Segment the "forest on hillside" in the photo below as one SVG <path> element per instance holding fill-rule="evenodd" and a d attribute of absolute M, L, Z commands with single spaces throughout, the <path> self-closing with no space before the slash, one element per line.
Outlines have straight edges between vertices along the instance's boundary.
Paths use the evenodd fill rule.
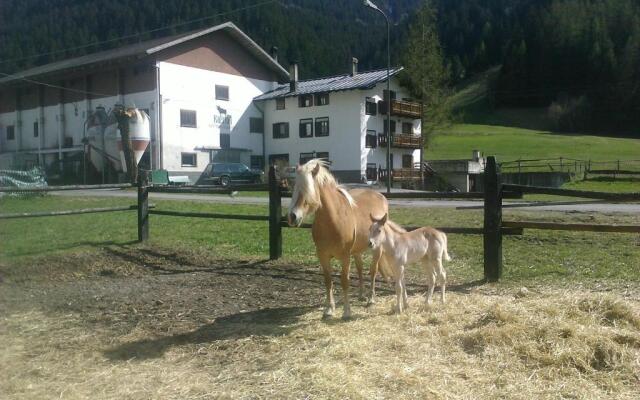
<path fill-rule="evenodd" d="M 496 65 L 503 66 L 494 89 L 495 103 L 500 106 L 533 107 L 549 107 L 561 127 L 568 130 L 630 130 L 640 122 L 640 1 L 630 0 L 430 0 L 437 11 L 439 36 L 452 84 Z M 187 31 L 231 20 L 266 49 L 277 45 L 281 62 L 286 66 L 292 60 L 299 60 L 302 78 L 347 72 L 351 56 L 359 58 L 362 69 L 380 68 L 386 64 L 386 32 L 383 18 L 357 0 L 5 0 L 0 3 L 0 72 L 7 73 L 65 58 L 115 47 L 123 44 Z M 399 64 L 404 56 L 407 35 L 417 10 L 427 0 L 373 0 L 389 13 L 392 24 L 391 43 L 393 64 Z"/>

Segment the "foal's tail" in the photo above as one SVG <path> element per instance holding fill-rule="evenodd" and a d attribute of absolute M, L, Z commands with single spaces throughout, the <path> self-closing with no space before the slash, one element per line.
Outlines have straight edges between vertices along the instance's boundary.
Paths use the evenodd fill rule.
<path fill-rule="evenodd" d="M 446 234 L 441 232 L 441 237 L 443 241 L 443 257 L 445 261 L 451 261 L 451 258 L 448 253 L 448 240 Z"/>

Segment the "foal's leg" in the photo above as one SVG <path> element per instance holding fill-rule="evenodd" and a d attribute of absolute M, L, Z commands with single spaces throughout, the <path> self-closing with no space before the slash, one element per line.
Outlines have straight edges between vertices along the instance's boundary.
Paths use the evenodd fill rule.
<path fill-rule="evenodd" d="M 341 261 L 342 265 L 341 280 L 343 295 L 343 314 L 342 318 L 345 320 L 351 318 L 351 313 L 349 301 L 349 291 L 350 285 L 349 281 L 350 265 L 350 255 L 348 255 L 344 257 L 343 256 Z"/>
<path fill-rule="evenodd" d="M 438 257 L 436 261 L 436 265 L 438 274 L 438 280 L 440 284 L 441 290 L 441 300 L 444 305 L 445 301 L 446 281 L 446 272 L 442 264 L 442 257 Z"/>
<path fill-rule="evenodd" d="M 370 269 L 370 274 L 371 292 L 370 297 L 368 303 L 370 305 L 375 303 L 376 299 L 375 286 L 375 282 L 378 269 L 379 263 L 381 259 L 382 252 L 382 248 L 380 247 L 373 250 L 372 256 L 372 263 Z"/>
<path fill-rule="evenodd" d="M 363 268 L 364 262 L 363 264 L 362 254 L 354 254 L 354 257 L 359 279 L 359 296 L 360 300 L 365 300 L 364 291 Z"/>
<path fill-rule="evenodd" d="M 404 265 L 400 265 L 395 268 L 394 274 L 396 275 L 394 277 L 396 281 L 395 284 L 396 295 L 397 305 L 397 309 L 396 307 L 398 313 L 402 313 L 404 308 L 404 300 L 403 289 L 404 283 L 402 278 L 404 274 Z"/>
<path fill-rule="evenodd" d="M 403 300 L 404 308 L 407 309 L 409 308 L 408 300 L 408 296 L 407 291 L 405 277 L 405 269 L 403 268 L 401 277 L 402 283 Z"/>
<path fill-rule="evenodd" d="M 326 290 L 326 298 L 324 311 L 323 318 L 328 318 L 332 316 L 335 310 L 335 304 L 333 296 L 333 283 L 331 274 L 332 270 L 330 260 L 331 262 L 331 257 L 326 255 L 319 254 L 318 256 L 322 268 L 324 279 L 325 286 Z"/>
<path fill-rule="evenodd" d="M 423 262 L 426 274 L 427 280 L 427 284 L 428 288 L 426 300 L 427 304 L 431 304 L 436 280 L 436 276 L 433 264 L 433 260 L 426 258 Z"/>

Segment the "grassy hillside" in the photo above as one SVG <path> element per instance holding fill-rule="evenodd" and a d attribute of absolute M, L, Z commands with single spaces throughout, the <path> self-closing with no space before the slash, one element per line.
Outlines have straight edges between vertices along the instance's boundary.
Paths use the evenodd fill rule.
<path fill-rule="evenodd" d="M 485 155 L 495 155 L 499 161 L 506 161 L 533 158 L 553 158 L 560 157 L 590 160 L 625 160 L 640 159 L 640 140 L 636 139 L 606 137 L 576 134 L 561 134 L 548 131 L 534 130 L 512 127 L 471 124 L 455 124 L 436 133 L 425 152 L 425 159 L 455 159 L 470 158 L 473 149 L 479 150 Z"/>

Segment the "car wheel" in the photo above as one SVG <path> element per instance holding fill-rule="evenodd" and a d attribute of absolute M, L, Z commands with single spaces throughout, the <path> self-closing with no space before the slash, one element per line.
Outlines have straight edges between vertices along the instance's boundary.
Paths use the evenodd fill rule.
<path fill-rule="evenodd" d="M 229 186 L 230 182 L 230 178 L 227 176 L 223 176 L 220 178 L 220 182 L 221 186 L 225 187 Z"/>

